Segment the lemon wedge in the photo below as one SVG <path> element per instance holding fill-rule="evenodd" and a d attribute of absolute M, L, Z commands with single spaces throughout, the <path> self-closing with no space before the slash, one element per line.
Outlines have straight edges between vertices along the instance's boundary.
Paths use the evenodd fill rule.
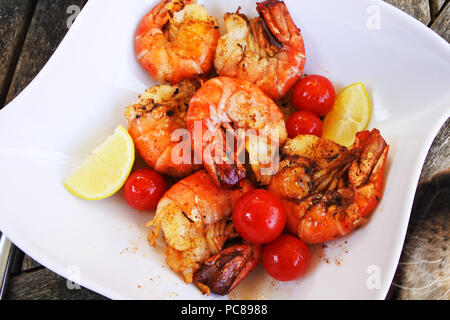
<path fill-rule="evenodd" d="M 369 123 L 371 116 L 371 107 L 368 95 L 363 83 L 359 82 L 351 85 L 345 88 L 337 95 L 333 108 L 326 116 L 323 123 L 323 133 L 322 137 L 326 138 L 348 147 L 352 145 L 354 141 L 357 132 L 365 130 Z"/>
<path fill-rule="evenodd" d="M 102 144 L 92 151 L 92 153 L 70 177 L 62 182 L 69 192 L 76 196 L 89 200 L 98 200 L 106 198 L 117 192 L 124 184 L 133 166 L 135 157 L 135 150 L 132 138 L 123 126 L 119 126 L 115 130 L 114 134 L 106 139 Z"/>

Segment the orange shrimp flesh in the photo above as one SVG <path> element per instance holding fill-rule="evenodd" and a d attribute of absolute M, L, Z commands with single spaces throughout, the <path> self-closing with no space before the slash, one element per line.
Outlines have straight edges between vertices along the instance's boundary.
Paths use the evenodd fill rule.
<path fill-rule="evenodd" d="M 239 13 L 227 13 L 224 17 L 227 33 L 219 39 L 214 62 L 216 72 L 221 76 L 225 76 L 247 80 L 255 84 L 265 92 L 271 98 L 277 100 L 283 97 L 301 77 L 305 63 L 305 49 L 302 35 L 292 19 L 284 2 L 273 0 L 268 0 L 257 4 L 257 10 L 261 16 L 250 20 L 244 15 Z M 281 47 L 271 44 L 265 26 L 279 43 Z"/>
<path fill-rule="evenodd" d="M 307 243 L 322 243 L 346 235 L 364 223 L 369 215 L 375 208 L 382 196 L 384 169 L 389 148 L 377 129 L 358 133 L 354 146 L 349 150 L 331 141 L 310 136 L 299 136 L 286 144 L 282 153 L 283 160 L 280 165 L 280 171 L 272 180 L 269 189 L 281 197 L 288 215 L 287 229 Z"/>
<path fill-rule="evenodd" d="M 158 204 L 155 218 L 147 225 L 153 228 L 148 237 L 150 245 L 154 246 L 161 230 L 167 243 L 166 254 L 166 261 L 172 270 L 181 273 L 188 284 L 192 282 L 194 272 L 199 269 L 201 263 L 220 251 L 233 230 L 232 224 L 229 220 L 234 204 L 241 195 L 253 188 L 252 184 L 246 180 L 242 180 L 238 188 L 234 190 L 225 190 L 217 187 L 206 171 L 201 170 L 178 182 L 168 190 Z"/>
<path fill-rule="evenodd" d="M 136 148 L 142 157 L 150 167 L 159 172 L 177 178 L 182 178 L 201 168 L 201 165 L 194 164 L 192 153 L 190 149 L 185 162 L 182 154 L 184 151 L 181 147 L 178 152 L 179 141 L 171 136 L 178 129 L 186 128 L 186 123 L 185 118 L 189 101 L 199 87 L 199 84 L 195 81 L 185 80 L 174 86 L 164 85 L 154 86 L 148 89 L 139 97 L 139 101 L 127 107 L 125 115 L 128 121 L 128 130 L 134 142 Z"/>
<path fill-rule="evenodd" d="M 206 74 L 213 68 L 213 61 L 218 40 L 220 36 L 217 21 L 209 15 L 204 7 L 196 4 L 191 0 L 163 0 L 148 13 L 141 21 L 136 32 L 135 47 L 137 57 L 142 66 L 159 82 L 175 84 L 186 79 L 193 79 L 200 75 Z"/>
<path fill-rule="evenodd" d="M 276 168 L 278 161 L 277 157 L 279 146 L 284 144 L 287 138 L 287 134 L 283 115 L 276 104 L 262 92 L 259 88 L 247 81 L 225 77 L 217 77 L 205 82 L 190 101 L 188 112 L 186 119 L 187 127 L 193 140 L 194 152 L 201 159 L 204 166 L 218 186 L 232 188 L 238 185 L 240 180 L 246 176 L 244 161 L 238 155 L 245 149 L 248 153 L 249 162 L 259 184 L 265 185 L 270 182 L 270 176 Z M 237 148 L 229 148 L 229 136 L 240 141 L 236 142 Z"/>

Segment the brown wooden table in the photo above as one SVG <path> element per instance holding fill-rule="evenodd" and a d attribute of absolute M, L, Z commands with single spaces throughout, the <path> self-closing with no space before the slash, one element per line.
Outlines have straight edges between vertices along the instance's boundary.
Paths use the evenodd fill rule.
<path fill-rule="evenodd" d="M 22 91 L 41 69 L 54 51 L 68 30 L 68 22 L 78 9 L 83 7 L 88 0 L 1 0 L 0 5 L 0 108 L 9 102 Z M 106 299 L 87 289 L 69 289 L 66 280 L 40 265 L 18 249 L 14 248 L 11 276 L 6 294 L 6 299 Z M 431 202 L 440 210 L 449 210 L 446 205 L 449 193 L 448 175 L 442 174 L 432 179 L 437 173 L 450 167 L 450 123 L 448 119 L 433 143 L 424 166 L 415 200 L 410 227 L 407 238 L 414 239 L 415 222 L 429 212 Z M 387 0 L 386 1 L 411 15 L 432 29 L 450 42 L 450 0 Z M 409 263 L 400 263 L 389 298 L 394 299 L 411 297 L 404 280 L 405 266 Z M 446 242 L 441 246 L 448 244 L 448 231 L 445 226 Z M 408 258 L 404 251 L 401 262 Z M 444 293 L 443 298 L 449 299 L 448 294 Z M 445 195 L 442 201 L 442 191 Z M 428 204 L 427 210 L 423 208 Z"/>

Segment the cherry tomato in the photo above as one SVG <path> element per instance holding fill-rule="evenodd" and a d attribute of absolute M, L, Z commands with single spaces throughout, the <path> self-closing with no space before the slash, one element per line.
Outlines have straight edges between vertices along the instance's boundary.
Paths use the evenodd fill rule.
<path fill-rule="evenodd" d="M 127 180 L 124 187 L 124 195 L 128 204 L 135 209 L 140 210 L 155 210 L 159 201 L 167 190 L 167 185 L 163 177 L 158 173 L 150 169 L 141 169 L 132 173 Z"/>
<path fill-rule="evenodd" d="M 290 138 L 294 138 L 298 135 L 303 134 L 311 134 L 316 136 L 321 137 L 323 130 L 323 126 L 322 122 L 319 117 L 315 114 L 311 112 L 307 111 L 297 111 L 290 116 L 286 123 L 288 134 Z"/>
<path fill-rule="evenodd" d="M 281 281 L 289 281 L 297 278 L 304 274 L 309 267 L 311 260 L 311 255 L 309 247 L 301 240 L 294 236 L 285 234 L 265 246 L 263 250 L 263 256 L 262 261 L 266 271 L 275 279 Z"/>
<path fill-rule="evenodd" d="M 325 116 L 333 107 L 336 95 L 335 90 L 331 82 L 325 77 L 318 75 L 310 75 L 301 79 L 294 87 L 292 95 L 293 106 L 299 110 L 306 110 L 314 113 L 320 117 Z"/>
<path fill-rule="evenodd" d="M 281 200 L 273 193 L 264 189 L 254 189 L 241 196 L 234 207 L 233 214 L 233 221 L 236 231 L 248 242 L 261 244 L 270 242 L 277 238 L 283 232 L 286 222 L 287 217 Z"/>

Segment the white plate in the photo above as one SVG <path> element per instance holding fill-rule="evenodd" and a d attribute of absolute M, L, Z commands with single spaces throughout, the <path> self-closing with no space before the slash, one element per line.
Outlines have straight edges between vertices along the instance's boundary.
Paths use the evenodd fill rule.
<path fill-rule="evenodd" d="M 136 23 L 153 6 L 154 1 L 97 0 L 88 2 L 77 21 L 47 65 L 27 88 L 0 113 L 0 229 L 16 244 L 29 255 L 58 274 L 78 281 L 84 286 L 111 298 L 162 299 L 170 298 L 207 299 L 192 285 L 185 285 L 180 277 L 165 265 L 162 245 L 156 249 L 148 247 L 144 223 L 151 217 L 130 210 L 120 194 L 104 201 L 90 202 L 71 196 L 61 183 L 74 167 L 119 124 L 126 124 L 123 115 L 125 106 L 136 99 L 138 93 L 154 83 L 136 62 L 133 50 L 133 40 Z M 378 128 L 391 146 L 387 166 L 384 197 L 367 225 L 345 238 L 328 244 L 327 248 L 315 247 L 312 268 L 301 280 L 285 283 L 272 281 L 260 267 L 239 285 L 229 298 L 318 299 L 383 299 L 389 289 L 401 251 L 419 174 L 428 149 L 439 128 L 450 113 L 450 45 L 423 25 L 395 8 L 380 1 L 358 0 L 300 1 L 287 1 L 287 6 L 304 36 L 307 53 L 306 74 L 317 73 L 328 76 L 335 84 L 338 90 L 349 84 L 360 81 L 366 84 L 373 102 L 373 117 L 370 126 Z M 254 1 L 209 1 L 206 6 L 217 18 L 241 5 L 245 14 L 256 15 Z"/>

